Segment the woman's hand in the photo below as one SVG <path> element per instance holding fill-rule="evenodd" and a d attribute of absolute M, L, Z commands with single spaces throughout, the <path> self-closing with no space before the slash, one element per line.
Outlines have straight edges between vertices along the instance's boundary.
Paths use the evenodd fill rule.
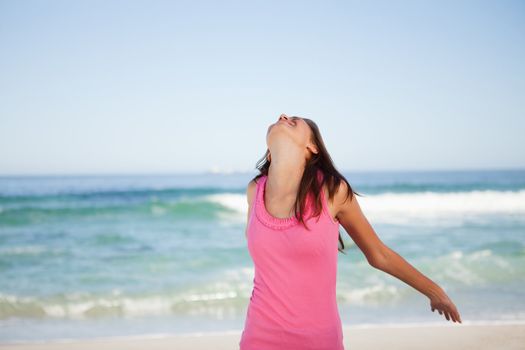
<path fill-rule="evenodd" d="M 441 293 L 434 295 L 430 297 L 430 301 L 431 311 L 433 312 L 437 309 L 440 314 L 444 314 L 447 320 L 452 319 L 453 322 L 457 322 L 462 323 L 459 313 L 456 307 L 443 290 Z"/>

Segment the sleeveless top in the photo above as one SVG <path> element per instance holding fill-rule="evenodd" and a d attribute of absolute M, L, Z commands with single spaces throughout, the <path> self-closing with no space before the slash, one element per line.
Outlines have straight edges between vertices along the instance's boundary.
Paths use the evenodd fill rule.
<path fill-rule="evenodd" d="M 254 265 L 255 274 L 253 281 L 254 285 L 247 310 L 245 323 L 239 344 L 241 350 L 302 350 L 306 349 L 319 350 L 344 350 L 342 327 L 336 300 L 336 286 L 339 222 L 333 218 L 329 212 L 324 188 L 320 188 L 323 209 L 319 217 L 312 217 L 314 209 L 313 196 L 310 192 L 307 197 L 305 220 L 309 231 L 293 216 L 288 218 L 278 218 L 273 216 L 266 210 L 264 199 L 267 177 L 265 174 L 257 180 L 255 199 L 249 214 L 247 232 L 247 246 Z M 318 171 L 318 179 L 322 179 L 322 172 Z"/>

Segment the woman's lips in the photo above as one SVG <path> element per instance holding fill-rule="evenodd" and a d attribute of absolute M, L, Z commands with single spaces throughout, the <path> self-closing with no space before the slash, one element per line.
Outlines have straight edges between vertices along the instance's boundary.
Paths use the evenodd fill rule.
<path fill-rule="evenodd" d="M 292 126 L 289 122 L 283 119 L 281 119 L 277 122 L 283 122 L 288 125 L 291 126 Z"/>
<path fill-rule="evenodd" d="M 292 127 L 292 125 L 287 121 L 283 119 L 279 119 L 276 123 L 272 124 L 268 127 L 267 134 L 269 133 L 272 127 L 280 123 L 280 122 L 284 122 L 286 124 L 290 127 Z"/>

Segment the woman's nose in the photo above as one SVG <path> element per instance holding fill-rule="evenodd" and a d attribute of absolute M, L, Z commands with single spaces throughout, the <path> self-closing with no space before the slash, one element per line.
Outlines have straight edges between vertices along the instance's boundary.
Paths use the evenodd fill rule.
<path fill-rule="evenodd" d="M 282 119 L 283 119 L 287 120 L 288 118 L 285 114 L 281 114 L 281 117 L 280 115 L 279 120 Z"/>

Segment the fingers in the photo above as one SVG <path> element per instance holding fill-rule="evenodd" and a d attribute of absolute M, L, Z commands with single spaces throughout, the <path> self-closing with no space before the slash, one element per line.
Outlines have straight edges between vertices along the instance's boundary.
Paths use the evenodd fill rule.
<path fill-rule="evenodd" d="M 449 305 L 436 305 L 432 303 L 431 303 L 430 307 L 432 312 L 438 311 L 440 315 L 444 315 L 446 319 L 450 321 L 462 323 L 462 321 L 458 311 L 456 307 L 452 303 Z"/>
<path fill-rule="evenodd" d="M 457 322 L 462 323 L 459 313 L 457 310 L 454 310 L 454 317 Z"/>
<path fill-rule="evenodd" d="M 458 310 L 457 309 L 453 304 L 447 311 L 447 312 L 452 320 L 455 322 L 457 322 L 461 323 L 461 321 Z"/>
<path fill-rule="evenodd" d="M 452 310 L 442 310 L 431 307 L 431 311 L 434 312 L 436 311 L 437 309 L 440 315 L 444 315 L 446 319 L 450 321 L 462 323 L 461 318 L 457 310 L 456 309 Z"/>
<path fill-rule="evenodd" d="M 452 320 L 453 322 L 457 322 L 461 323 L 461 320 L 458 312 L 456 311 L 458 310 L 455 310 L 451 311 L 443 311 L 444 314 L 447 320 Z M 441 312 L 440 313 L 441 315 Z"/>
<path fill-rule="evenodd" d="M 454 312 L 450 312 L 450 314 L 449 314 L 451 318 L 451 319 L 453 322 L 457 322 L 457 320 L 456 316 Z"/>

